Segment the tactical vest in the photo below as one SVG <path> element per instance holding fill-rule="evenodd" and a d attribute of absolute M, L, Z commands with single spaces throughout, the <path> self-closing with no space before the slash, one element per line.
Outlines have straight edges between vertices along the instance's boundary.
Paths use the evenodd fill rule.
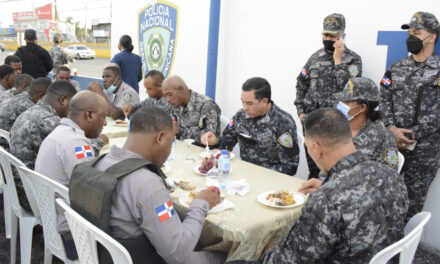
<path fill-rule="evenodd" d="M 138 158 L 130 158 L 119 162 L 111 166 L 106 171 L 101 171 L 93 167 L 105 156 L 105 154 L 93 160 L 76 165 L 73 170 L 70 182 L 69 193 L 70 202 L 73 209 L 90 222 L 108 234 L 110 234 L 110 221 L 112 198 L 112 194 L 117 184 L 119 179 L 143 167 L 145 167 L 158 175 L 163 179 L 165 178 L 161 170 L 155 165 L 149 161 Z M 158 255 L 156 250 L 145 235 L 134 239 L 115 239 L 126 248 L 130 255 L 134 264 L 143 263 L 167 263 Z M 102 246 L 98 246 L 100 263 L 113 263 L 109 253 Z"/>

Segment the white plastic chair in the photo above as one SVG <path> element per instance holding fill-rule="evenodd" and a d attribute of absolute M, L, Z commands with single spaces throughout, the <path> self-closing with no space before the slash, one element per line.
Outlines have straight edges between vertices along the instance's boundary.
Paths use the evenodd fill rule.
<path fill-rule="evenodd" d="M 400 174 L 401 171 L 403 167 L 405 159 L 404 155 L 400 152 L 398 150 L 398 173 Z"/>
<path fill-rule="evenodd" d="M 10 204 L 8 195 L 4 194 L 3 197 L 4 209 L 5 229 L 5 234 L 6 238 L 10 238 L 11 236 L 11 230 L 10 226 L 11 212 Z M 5 182 L 3 172 L 0 168 L 0 193 L 6 192 L 5 187 L 6 183 Z M 4 138 L 8 143 L 9 145 L 10 141 L 10 134 L 7 130 L 0 129 L 0 138 Z"/>
<path fill-rule="evenodd" d="M 121 264 L 132 264 L 131 258 L 127 250 L 118 242 L 106 233 L 95 226 L 85 219 L 71 208 L 63 199 L 59 198 L 55 200 L 60 207 L 65 211 L 65 215 L 71 231 L 77 250 L 80 264 L 99 264 L 98 257 L 97 242 L 98 242 L 107 249 L 111 256 L 114 263 Z"/>
<path fill-rule="evenodd" d="M 297 132 L 298 142 L 298 146 L 302 146 L 303 145 L 305 140 L 303 135 L 302 134 Z"/>
<path fill-rule="evenodd" d="M 20 247 L 21 263 L 29 264 L 31 259 L 33 229 L 35 226 L 41 224 L 37 217 L 40 215 L 35 215 L 23 209 L 19 203 L 18 197 L 11 166 L 17 167 L 26 166 L 19 160 L 2 148 L 0 148 L 0 163 L 5 175 L 7 192 L 5 192 L 9 198 L 11 208 L 10 223 L 11 230 L 10 251 L 11 264 L 16 262 L 17 229 L 18 222 L 20 226 Z M 28 192 L 26 192 L 32 209 L 36 208 L 35 200 L 28 196 Z M 25 187 L 25 192 L 28 187 L 23 180 L 23 184 Z M 40 212 L 34 213 L 37 214 Z"/>
<path fill-rule="evenodd" d="M 370 260 L 369 264 L 385 264 L 394 256 L 400 253 L 399 262 L 401 264 L 411 264 L 415 254 L 417 248 L 425 225 L 431 217 L 431 212 L 420 212 L 411 218 L 404 228 L 405 237 L 389 246 L 379 252 Z"/>
<path fill-rule="evenodd" d="M 72 261 L 67 258 L 61 236 L 57 230 L 57 217 L 55 200 L 56 196 L 61 197 L 67 201 L 69 201 L 68 188 L 65 186 L 37 172 L 25 167 L 18 167 L 19 172 L 21 177 L 27 181 L 32 188 L 32 191 L 38 206 L 40 212 L 43 228 L 45 245 L 44 258 L 44 264 L 51 264 L 53 255 L 54 255 L 65 263 L 78 263 L 78 261 Z"/>

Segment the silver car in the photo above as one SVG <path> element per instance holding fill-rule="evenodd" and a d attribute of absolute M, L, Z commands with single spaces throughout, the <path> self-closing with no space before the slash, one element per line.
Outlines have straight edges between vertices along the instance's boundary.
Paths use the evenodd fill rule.
<path fill-rule="evenodd" d="M 91 49 L 83 45 L 69 45 L 71 46 L 67 46 L 64 50 L 64 53 L 70 57 L 77 58 L 75 59 L 89 58 L 94 59 L 96 56 L 96 52 Z"/>

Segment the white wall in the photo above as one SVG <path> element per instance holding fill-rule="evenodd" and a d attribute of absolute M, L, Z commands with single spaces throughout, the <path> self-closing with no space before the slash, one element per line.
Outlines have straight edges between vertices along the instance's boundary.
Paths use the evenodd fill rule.
<path fill-rule="evenodd" d="M 306 1 L 278 0 L 221 0 L 220 30 L 216 100 L 222 109 L 223 114 L 229 118 L 241 107 L 240 97 L 241 85 L 248 78 L 258 76 L 266 78 L 272 85 L 273 99 L 280 107 L 286 110 L 296 118 L 296 110 L 294 106 L 296 78 L 304 64 L 312 53 L 322 47 L 321 35 L 323 18 L 327 15 L 336 12 L 344 14 L 346 19 L 346 45 L 361 56 L 363 61 L 363 76 L 371 78 L 378 83 L 385 71 L 386 64 L 387 46 L 376 46 L 378 30 L 399 31 L 402 24 L 408 22 L 413 14 L 418 11 L 432 12 L 440 19 L 440 0 L 423 0 L 423 8 L 409 0 L 371 1 L 349 0 L 328 1 L 324 0 Z M 209 0 L 169 0 L 179 7 L 179 22 L 175 60 L 171 73 L 182 76 L 190 88 L 204 94 L 205 88 L 209 11 Z M 118 38 L 123 34 L 129 34 L 137 42 L 137 14 L 146 4 L 154 1 L 112 1 L 113 12 L 112 25 L 112 54 L 116 54 Z M 439 241 L 431 238 L 439 236 L 439 221 L 440 209 L 437 198 L 429 207 L 437 216 L 430 221 L 435 221 L 424 234 L 424 240 L 431 246 L 440 251 Z M 298 173 L 305 175 L 307 171 L 303 156 Z M 431 197 L 439 196 L 440 192 L 437 188 L 431 188 Z M 145 91 L 141 90 L 141 97 L 145 97 Z M 137 43 L 134 51 L 138 51 Z"/>

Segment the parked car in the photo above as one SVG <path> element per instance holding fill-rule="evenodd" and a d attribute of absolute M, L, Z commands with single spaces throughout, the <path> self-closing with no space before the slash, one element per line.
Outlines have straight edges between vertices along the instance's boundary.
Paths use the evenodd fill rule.
<path fill-rule="evenodd" d="M 88 58 L 94 59 L 96 56 L 96 52 L 91 49 L 83 45 L 70 45 L 65 48 L 64 51 L 68 56 L 73 57 L 77 59 Z"/>
<path fill-rule="evenodd" d="M 0 43 L 0 49 L 2 52 L 5 51 L 5 47 L 3 43 Z"/>

